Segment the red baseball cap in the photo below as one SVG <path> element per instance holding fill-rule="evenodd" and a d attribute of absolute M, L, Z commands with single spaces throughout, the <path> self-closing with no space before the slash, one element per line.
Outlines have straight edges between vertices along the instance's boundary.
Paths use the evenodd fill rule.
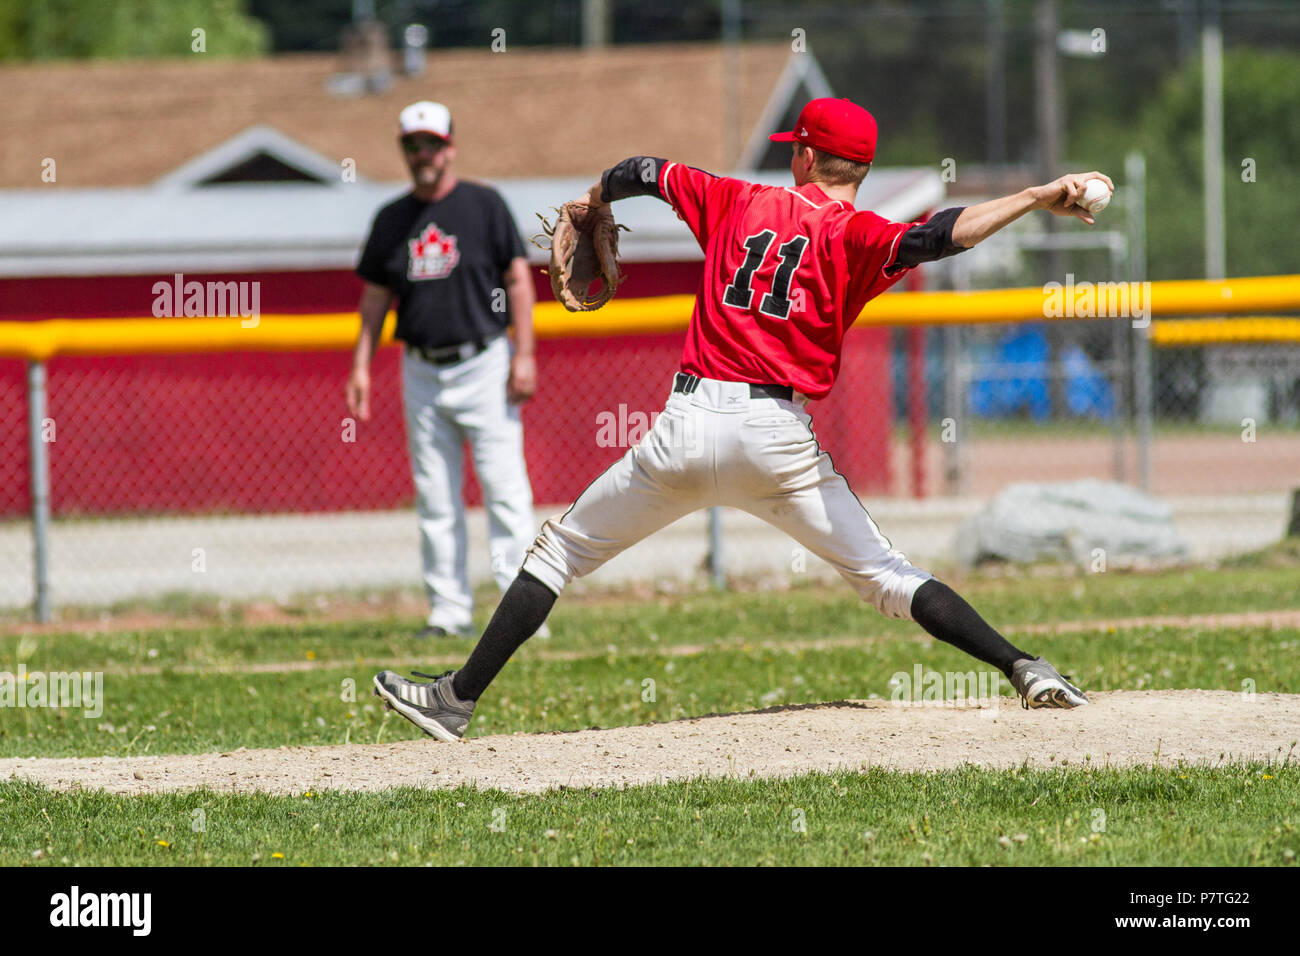
<path fill-rule="evenodd" d="M 773 134 L 768 138 L 775 142 L 798 142 L 836 156 L 857 162 L 868 163 L 873 160 L 877 138 L 877 127 L 875 119 L 866 109 L 848 100 L 827 97 L 812 100 L 801 111 L 794 130 Z"/>

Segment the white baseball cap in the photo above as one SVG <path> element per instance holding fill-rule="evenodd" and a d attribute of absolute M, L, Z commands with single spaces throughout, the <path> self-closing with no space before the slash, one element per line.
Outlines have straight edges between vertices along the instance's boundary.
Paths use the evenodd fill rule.
<path fill-rule="evenodd" d="M 403 108 L 399 116 L 399 129 L 402 136 L 420 132 L 430 133 L 450 142 L 452 125 L 450 111 L 442 104 L 429 101 L 420 101 Z"/>

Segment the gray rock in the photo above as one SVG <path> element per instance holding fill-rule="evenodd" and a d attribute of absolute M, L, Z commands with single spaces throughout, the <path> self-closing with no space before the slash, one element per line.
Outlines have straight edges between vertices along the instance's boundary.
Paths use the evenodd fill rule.
<path fill-rule="evenodd" d="M 1061 483 L 1017 483 L 1008 486 L 959 529 L 954 549 L 959 561 L 967 567 L 992 559 L 1017 562 L 1064 561 L 1090 565 L 1097 562 L 1099 548 L 1105 564 L 1138 560 L 1177 560 L 1187 558 L 1189 548 L 1173 526 L 1172 509 L 1164 503 L 1124 484 L 1090 479 Z"/>

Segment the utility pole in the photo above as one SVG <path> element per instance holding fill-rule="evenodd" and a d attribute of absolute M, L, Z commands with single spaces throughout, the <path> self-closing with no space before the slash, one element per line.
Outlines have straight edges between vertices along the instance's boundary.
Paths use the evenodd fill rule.
<path fill-rule="evenodd" d="M 1035 0 L 1035 57 L 1037 133 L 1039 146 L 1038 158 L 1039 182 L 1050 182 L 1060 175 L 1063 126 L 1057 47 L 1059 29 L 1056 0 Z M 1052 322 L 1046 332 L 1049 350 L 1048 385 L 1051 409 L 1055 415 L 1065 411 L 1065 391 L 1060 369 L 1066 336 L 1064 327 Z M 1045 270 L 1050 280 L 1062 283 L 1064 258 L 1060 249 L 1051 248 L 1046 252 Z M 1047 217 L 1045 228 L 1051 234 L 1058 228 L 1054 217 Z"/>
<path fill-rule="evenodd" d="M 1205 230 L 1205 270 L 1207 279 L 1224 279 L 1226 272 L 1223 141 L 1223 52 L 1217 0 L 1206 0 L 1202 33 L 1203 107 L 1203 151 Z"/>
<path fill-rule="evenodd" d="M 1035 56 L 1037 133 L 1039 141 L 1039 176 L 1045 183 L 1059 176 L 1063 131 L 1057 46 L 1058 26 L 1056 0 L 1036 0 L 1035 17 Z"/>
<path fill-rule="evenodd" d="M 608 0 L 582 0 L 582 46 L 588 48 L 594 48 L 606 46 L 609 42 L 609 5 Z"/>
<path fill-rule="evenodd" d="M 996 186 L 992 191 L 1000 195 L 1007 191 L 1003 182 L 1002 168 L 1007 161 L 1007 149 L 1005 71 L 1006 64 L 1005 41 L 1005 20 L 1002 0 L 986 0 L 986 48 L 987 52 L 986 73 L 986 161 L 992 174 L 996 169 Z"/>
<path fill-rule="evenodd" d="M 724 62 L 724 144 L 724 166 L 729 170 L 737 162 L 742 146 L 741 138 L 742 134 L 740 121 L 741 67 L 740 45 L 742 24 L 741 0 L 721 0 L 722 30 L 722 39 Z"/>

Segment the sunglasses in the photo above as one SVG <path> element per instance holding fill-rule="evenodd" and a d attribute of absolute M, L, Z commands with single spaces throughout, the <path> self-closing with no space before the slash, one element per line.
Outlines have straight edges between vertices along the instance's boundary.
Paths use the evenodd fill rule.
<path fill-rule="evenodd" d="M 402 149 L 409 154 L 416 154 L 426 147 L 434 152 L 441 151 L 448 143 L 444 140 L 433 137 L 421 137 L 419 138 L 402 138 L 401 143 Z"/>

